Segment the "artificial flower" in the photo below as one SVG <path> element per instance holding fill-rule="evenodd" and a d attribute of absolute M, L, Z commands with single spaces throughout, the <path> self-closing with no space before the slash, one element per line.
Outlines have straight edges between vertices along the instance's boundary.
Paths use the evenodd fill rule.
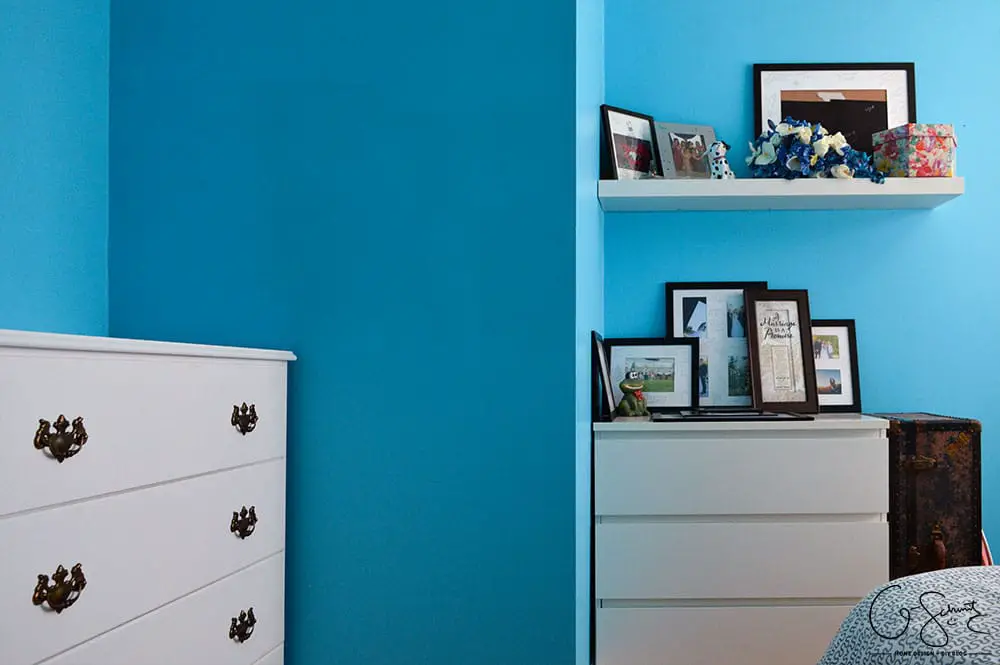
<path fill-rule="evenodd" d="M 811 126 L 805 125 L 794 128 L 794 132 L 798 140 L 803 143 L 808 144 L 810 143 L 812 136 L 812 131 Z"/>
<path fill-rule="evenodd" d="M 830 169 L 830 173 L 834 178 L 849 179 L 853 178 L 854 174 L 853 172 L 847 164 L 835 164 Z"/>
<path fill-rule="evenodd" d="M 763 165 L 770 164 L 776 161 L 777 157 L 774 143 L 768 142 L 762 144 L 759 154 L 755 158 L 755 163 Z"/>
<path fill-rule="evenodd" d="M 829 136 L 824 135 L 812 142 L 812 147 L 816 155 L 821 158 L 825 156 L 830 148 L 830 140 Z"/>
<path fill-rule="evenodd" d="M 844 154 L 843 150 L 845 146 L 848 146 L 846 139 L 841 132 L 838 132 L 829 137 L 830 148 L 834 149 L 839 156 Z"/>

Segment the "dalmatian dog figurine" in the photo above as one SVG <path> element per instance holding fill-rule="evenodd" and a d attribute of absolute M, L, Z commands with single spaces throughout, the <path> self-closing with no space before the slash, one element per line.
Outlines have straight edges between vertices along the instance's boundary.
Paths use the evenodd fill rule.
<path fill-rule="evenodd" d="M 707 152 L 710 170 L 710 175 L 711 179 L 735 179 L 735 176 L 731 169 L 726 155 L 730 147 L 726 142 L 717 140 L 711 144 Z"/>

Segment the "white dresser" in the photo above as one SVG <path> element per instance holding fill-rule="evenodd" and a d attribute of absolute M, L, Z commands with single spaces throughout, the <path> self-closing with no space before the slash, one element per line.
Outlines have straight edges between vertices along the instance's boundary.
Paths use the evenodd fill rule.
<path fill-rule="evenodd" d="M 279 665 L 283 662 L 284 610 L 286 396 L 288 352 L 7 331 L 0 331 L 0 663 L 7 665 Z"/>
<path fill-rule="evenodd" d="M 594 424 L 596 665 L 815 665 L 852 607 L 873 588 L 888 580 L 888 422 L 860 415 L 820 416 L 814 421 L 771 423 L 665 423 L 633 422 Z"/>

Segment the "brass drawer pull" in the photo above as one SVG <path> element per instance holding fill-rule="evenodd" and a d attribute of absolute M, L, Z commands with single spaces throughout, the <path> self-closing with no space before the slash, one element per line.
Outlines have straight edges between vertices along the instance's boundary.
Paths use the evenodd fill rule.
<path fill-rule="evenodd" d="M 244 436 L 255 429 L 258 419 L 254 404 L 248 405 L 244 402 L 241 407 L 234 405 L 230 423 Z"/>
<path fill-rule="evenodd" d="M 228 636 L 241 644 L 251 637 L 256 623 L 256 620 L 252 606 L 248 611 L 241 611 L 238 618 L 235 617 L 231 619 L 231 624 Z"/>
<path fill-rule="evenodd" d="M 61 564 L 51 578 L 51 584 L 47 575 L 40 574 L 31 600 L 36 607 L 48 602 L 49 607 L 57 613 L 60 613 L 73 605 L 86 585 L 86 581 L 82 569 L 81 564 L 77 563 L 69 573 Z"/>
<path fill-rule="evenodd" d="M 34 438 L 34 447 L 39 450 L 47 448 L 50 454 L 60 463 L 78 453 L 86 443 L 89 437 L 84 426 L 82 417 L 75 418 L 72 422 L 72 430 L 67 433 L 70 423 L 61 413 L 53 424 L 44 419 L 39 419 L 39 425 Z"/>
<path fill-rule="evenodd" d="M 230 530 L 241 539 L 247 538 L 254 532 L 256 524 L 258 520 L 255 510 L 255 506 L 250 506 L 249 511 L 245 505 L 240 512 L 233 512 Z"/>

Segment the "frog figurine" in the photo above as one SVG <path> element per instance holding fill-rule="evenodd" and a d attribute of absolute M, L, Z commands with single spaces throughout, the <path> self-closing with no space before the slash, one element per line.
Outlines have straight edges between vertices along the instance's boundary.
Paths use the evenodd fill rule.
<path fill-rule="evenodd" d="M 619 387 L 623 394 L 623 396 L 616 408 L 616 415 L 622 417 L 640 417 L 649 415 L 647 408 L 645 399 L 642 393 L 643 383 L 637 371 L 628 371 L 624 379 L 620 382 Z"/>

